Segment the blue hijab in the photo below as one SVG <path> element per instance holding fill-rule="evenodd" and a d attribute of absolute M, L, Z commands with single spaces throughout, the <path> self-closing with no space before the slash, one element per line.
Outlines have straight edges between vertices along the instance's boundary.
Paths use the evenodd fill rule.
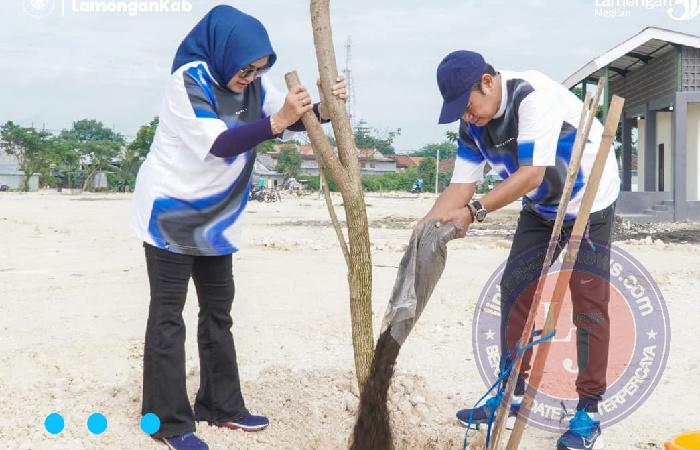
<path fill-rule="evenodd" d="M 276 60 L 276 55 L 272 47 L 267 31 L 259 20 L 228 5 L 221 5 L 212 9 L 192 30 L 185 38 L 179 47 L 173 62 L 172 72 L 186 64 L 195 61 L 202 61 L 206 62 L 212 75 L 218 84 L 225 88 L 229 81 L 240 69 L 265 56 L 269 56 L 268 66 L 272 66 Z"/>

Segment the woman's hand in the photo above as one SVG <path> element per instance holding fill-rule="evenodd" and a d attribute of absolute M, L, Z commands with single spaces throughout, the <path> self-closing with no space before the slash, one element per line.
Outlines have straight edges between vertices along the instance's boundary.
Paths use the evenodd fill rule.
<path fill-rule="evenodd" d="M 273 115 L 273 120 L 276 126 L 280 127 L 283 130 L 295 123 L 307 112 L 312 110 L 313 106 L 310 94 L 305 87 L 299 85 L 290 90 L 287 94 L 282 109 Z"/>
<path fill-rule="evenodd" d="M 338 76 L 334 85 L 331 90 L 333 96 L 340 100 L 344 102 L 347 101 L 348 95 L 347 90 L 347 86 L 343 76 Z M 324 96 L 321 87 L 321 81 L 320 78 L 317 82 L 317 87 L 319 92 L 320 100 L 319 108 L 319 112 L 321 119 L 326 120 L 330 119 L 330 116 L 326 107 Z"/>

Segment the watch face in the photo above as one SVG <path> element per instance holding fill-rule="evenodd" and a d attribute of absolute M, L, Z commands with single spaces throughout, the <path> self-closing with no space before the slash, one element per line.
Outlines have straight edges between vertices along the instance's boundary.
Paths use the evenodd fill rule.
<path fill-rule="evenodd" d="M 487 212 L 485 209 L 481 209 L 476 212 L 476 220 L 480 222 L 484 220 L 487 214 Z"/>

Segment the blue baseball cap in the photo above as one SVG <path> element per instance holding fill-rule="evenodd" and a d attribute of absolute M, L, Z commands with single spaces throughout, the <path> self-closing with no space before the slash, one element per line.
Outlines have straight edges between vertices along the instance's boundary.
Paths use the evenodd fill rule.
<path fill-rule="evenodd" d="M 474 52 L 461 50 L 450 53 L 442 60 L 437 69 L 437 78 L 438 86 L 444 101 L 438 123 L 443 124 L 454 122 L 461 118 L 465 111 L 472 88 L 483 74 L 486 64 L 481 54 Z"/>

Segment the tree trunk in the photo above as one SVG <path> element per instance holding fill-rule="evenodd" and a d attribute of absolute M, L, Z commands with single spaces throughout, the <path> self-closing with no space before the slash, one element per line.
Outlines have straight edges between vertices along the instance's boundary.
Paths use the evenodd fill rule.
<path fill-rule="evenodd" d="M 361 389 L 369 375 L 374 353 L 374 344 L 372 324 L 372 267 L 368 226 L 363 192 L 360 190 L 359 194 L 355 192 L 343 195 L 348 229 L 350 264 L 348 268 L 348 279 L 350 291 L 350 303 L 354 356 L 358 382 Z"/>
<path fill-rule="evenodd" d="M 356 373 L 359 386 L 362 387 L 370 371 L 374 348 L 371 301 L 372 285 L 372 270 L 368 222 L 360 173 L 357 150 L 352 129 L 344 103 L 331 94 L 331 90 L 338 75 L 335 59 L 330 23 L 329 0 L 311 0 L 310 11 L 322 89 L 333 127 L 339 152 L 334 151 L 314 114 L 310 112 L 306 113 L 302 119 L 315 152 L 319 155 L 325 167 L 329 168 L 341 192 L 344 204 L 348 229 L 348 276 L 353 347 Z M 299 83 L 298 77 L 293 72 L 285 75 L 289 89 Z M 345 244 L 342 231 L 338 229 L 340 223 L 334 222 L 341 249 Z"/>
<path fill-rule="evenodd" d="M 31 175 L 28 175 L 28 172 L 31 172 L 27 169 L 24 170 L 23 187 L 23 192 L 29 192 L 30 189 L 29 188 L 30 179 Z"/>
<path fill-rule="evenodd" d="M 82 187 L 82 191 L 87 192 L 87 188 L 91 179 L 96 175 L 97 171 L 97 169 L 93 169 L 86 178 L 84 182 Z M 93 193 L 95 190 L 93 185 L 93 187 Z"/>

